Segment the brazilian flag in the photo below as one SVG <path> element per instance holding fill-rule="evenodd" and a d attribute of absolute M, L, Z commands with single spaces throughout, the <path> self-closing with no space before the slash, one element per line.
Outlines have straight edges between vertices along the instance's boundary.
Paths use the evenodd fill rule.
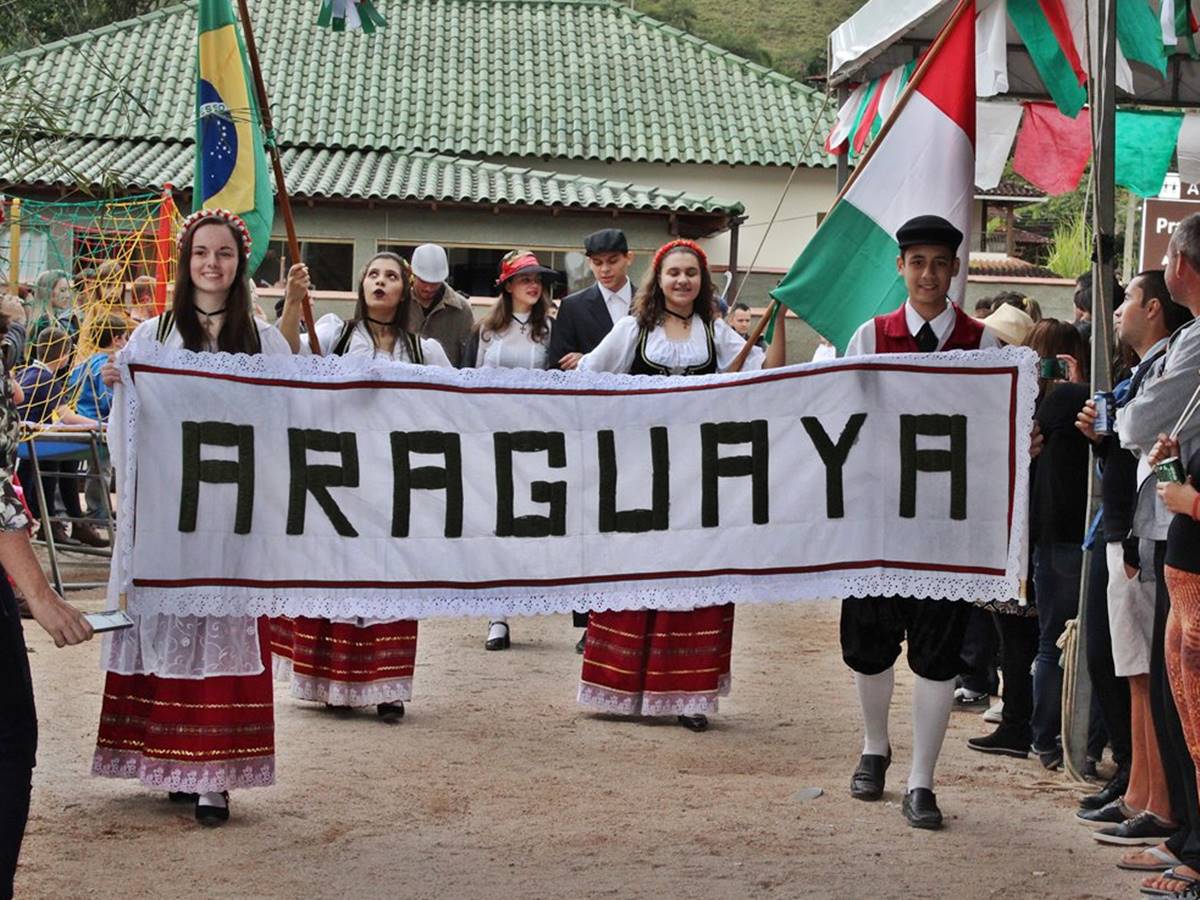
<path fill-rule="evenodd" d="M 225 208 L 244 218 L 252 237 L 252 252 L 247 269 L 252 274 L 266 253 L 274 215 L 274 200 L 267 162 L 260 114 L 247 58 L 230 0 L 199 0 L 196 149 L 192 208 Z"/>

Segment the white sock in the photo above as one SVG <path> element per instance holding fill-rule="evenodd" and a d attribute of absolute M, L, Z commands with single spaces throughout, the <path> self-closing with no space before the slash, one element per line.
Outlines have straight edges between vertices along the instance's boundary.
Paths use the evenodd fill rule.
<path fill-rule="evenodd" d="M 943 681 L 935 681 L 914 675 L 912 708 L 913 726 L 913 744 L 911 769 L 907 786 L 910 791 L 917 788 L 926 788 L 932 790 L 934 771 L 950 718 L 954 695 L 954 679 Z"/>
<path fill-rule="evenodd" d="M 503 618 L 498 618 L 491 621 L 489 626 L 488 639 L 502 638 L 509 633 L 507 620 Z"/>
<path fill-rule="evenodd" d="M 207 792 L 199 794 L 197 802 L 199 806 L 226 808 L 228 804 L 222 792 Z"/>
<path fill-rule="evenodd" d="M 873 675 L 854 673 L 864 722 L 864 754 L 886 756 L 889 751 L 888 717 L 894 685 L 894 668 L 889 668 L 883 672 Z"/>

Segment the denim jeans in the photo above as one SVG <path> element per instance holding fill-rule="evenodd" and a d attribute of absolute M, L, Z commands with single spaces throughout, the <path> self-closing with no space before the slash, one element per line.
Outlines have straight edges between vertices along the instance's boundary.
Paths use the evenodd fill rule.
<path fill-rule="evenodd" d="M 1051 751 L 1058 746 L 1061 733 L 1063 672 L 1059 664 L 1061 652 L 1056 645 L 1065 628 L 1066 622 L 1077 615 L 1078 611 L 1083 551 L 1076 543 L 1053 543 L 1035 546 L 1033 553 L 1033 567 L 1039 626 L 1039 642 L 1034 664 L 1032 735 L 1034 748 L 1039 751 Z"/>

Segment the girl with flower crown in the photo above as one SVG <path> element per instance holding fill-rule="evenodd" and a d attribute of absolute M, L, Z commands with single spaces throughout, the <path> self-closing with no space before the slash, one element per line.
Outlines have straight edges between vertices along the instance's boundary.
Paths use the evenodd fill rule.
<path fill-rule="evenodd" d="M 105 652 L 106 680 L 92 774 L 101 776 L 138 779 L 145 785 L 169 791 L 171 801 L 195 803 L 195 819 L 206 825 L 220 825 L 229 818 L 229 789 L 269 785 L 275 782 L 273 696 L 265 618 L 156 615 L 135 616 L 135 627 L 115 634 Z M 149 341 L 202 353 L 290 354 L 293 350 L 279 330 L 253 317 L 247 267 L 252 239 L 242 219 L 226 210 L 201 210 L 185 220 L 178 236 L 179 262 L 171 308 L 162 315 L 146 320 L 133 331 L 128 346 Z M 120 376 L 111 362 L 101 369 L 102 381 L 112 386 Z M 289 283 L 308 275 L 299 263 L 289 272 Z M 289 289 L 288 302 L 296 305 L 304 295 Z"/>
<path fill-rule="evenodd" d="M 734 607 L 728 604 L 685 611 L 593 611 L 590 616 L 578 697 L 581 704 L 626 715 L 677 716 L 680 724 L 696 732 L 707 729 L 707 715 L 717 710 L 718 697 L 729 691 Z M 633 302 L 630 315 L 618 321 L 600 344 L 580 360 L 579 370 L 650 375 L 701 375 L 727 371 L 746 343 L 719 315 L 705 252 L 692 241 L 676 239 L 660 248 Z M 784 316 L 778 316 L 774 339 L 766 351 L 752 346 L 741 368 L 747 370 L 776 367 L 785 364 Z"/>

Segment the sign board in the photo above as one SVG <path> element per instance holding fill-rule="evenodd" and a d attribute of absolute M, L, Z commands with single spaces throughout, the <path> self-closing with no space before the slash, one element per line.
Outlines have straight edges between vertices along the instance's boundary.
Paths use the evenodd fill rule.
<path fill-rule="evenodd" d="M 1177 174 L 1169 173 L 1157 198 L 1143 200 L 1141 245 L 1139 271 L 1165 268 L 1167 248 L 1170 237 L 1177 225 L 1186 217 L 1200 211 L 1200 185 L 1182 182 Z"/>

